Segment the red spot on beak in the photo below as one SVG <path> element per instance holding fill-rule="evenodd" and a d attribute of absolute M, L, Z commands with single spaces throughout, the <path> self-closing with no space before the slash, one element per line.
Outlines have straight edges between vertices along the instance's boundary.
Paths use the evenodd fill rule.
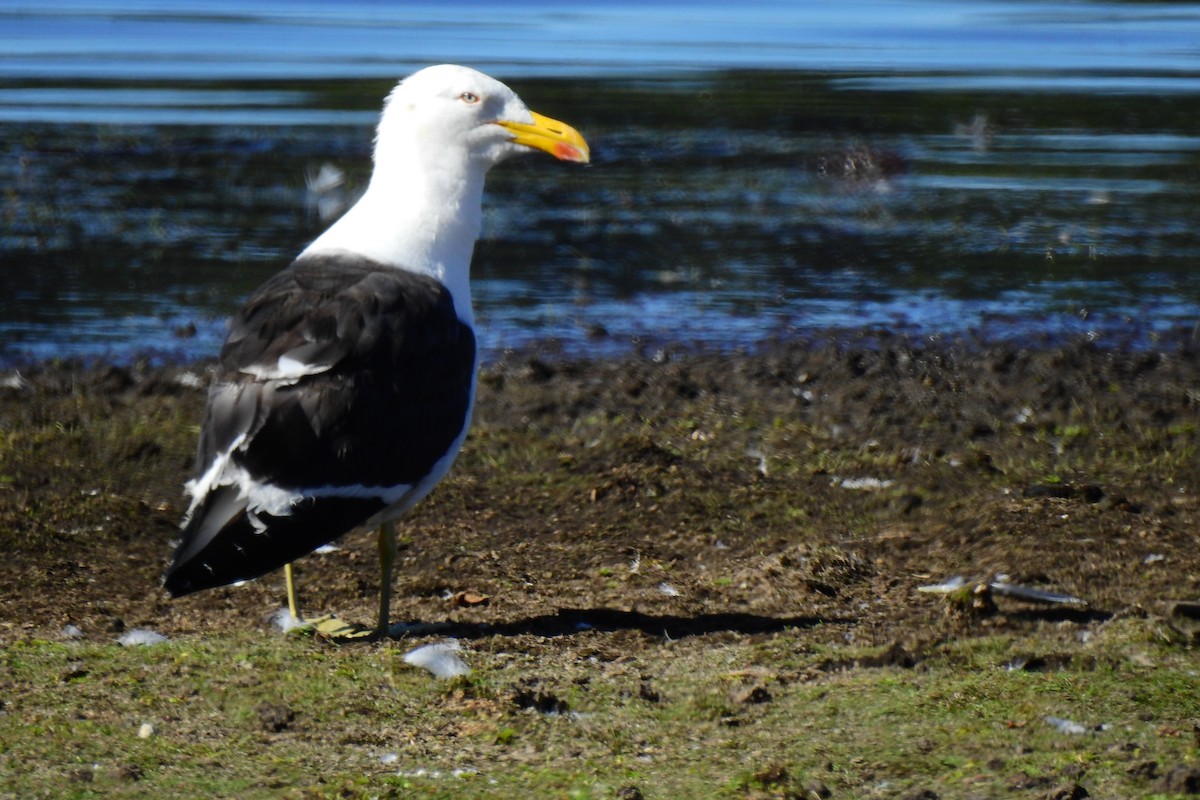
<path fill-rule="evenodd" d="M 554 145 L 554 155 L 561 160 L 581 162 L 587 160 L 580 149 L 568 143 L 561 142 Z"/>

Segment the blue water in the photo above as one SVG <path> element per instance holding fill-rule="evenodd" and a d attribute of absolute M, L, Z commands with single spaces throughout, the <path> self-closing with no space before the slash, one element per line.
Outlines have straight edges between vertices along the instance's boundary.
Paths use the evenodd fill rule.
<path fill-rule="evenodd" d="M 69 356 L 196 358 L 216 352 L 226 316 L 253 286 L 286 263 L 362 187 L 379 100 L 397 78 L 431 62 L 469 63 L 511 83 L 534 108 L 577 125 L 593 145 L 595 164 L 586 170 L 532 160 L 499 169 L 489 184 L 485 238 L 476 252 L 475 295 L 487 354 L 534 346 L 570 353 L 616 353 L 674 342 L 741 348 L 829 329 L 883 328 L 917 336 L 972 335 L 1045 341 L 1086 335 L 1102 342 L 1143 342 L 1195 327 L 1200 315 L 1200 4 L 848 2 L 816 9 L 797 2 L 690 3 L 262 3 L 68 2 L 0 3 L 0 364 Z M 305 181 L 325 165 L 343 171 L 346 181 L 331 192 L 314 192 Z"/>
<path fill-rule="evenodd" d="M 489 2 L 399 3 L 277 0 L 250 4 L 227 0 L 182 4 L 162 2 L 49 2 L 4 4 L 0 11 L 5 43 L 0 76 L 12 78 L 101 78 L 181 80 L 251 78 L 329 78 L 396 77 L 426 63 L 463 62 L 513 77 L 527 75 L 586 76 L 743 68 L 894 73 L 939 70 L 982 72 L 1101 70 L 1185 72 L 1197 69 L 1200 11 L 1192 4 L 885 1 L 857 0 L 828 5 L 762 0 L 735 4 L 708 2 Z"/>

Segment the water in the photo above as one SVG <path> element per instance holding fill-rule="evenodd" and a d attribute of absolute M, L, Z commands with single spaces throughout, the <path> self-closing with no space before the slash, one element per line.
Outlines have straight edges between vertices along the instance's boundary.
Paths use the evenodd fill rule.
<path fill-rule="evenodd" d="M 580 170 L 533 156 L 495 171 L 488 184 L 485 238 L 476 251 L 474 291 L 486 354 L 533 346 L 575 354 L 612 354 L 674 342 L 725 348 L 866 327 L 917 335 L 1053 340 L 1088 335 L 1103 343 L 1147 343 L 1162 335 L 1193 331 L 1200 316 L 1200 6 L 1188 4 L 875 2 L 852 0 L 827 11 L 792 2 L 682 3 L 387 4 L 298 2 L 169 4 L 54 1 L 0 6 L 0 366 L 59 356 L 190 359 L 216 353 L 227 316 L 251 289 L 289 260 L 365 182 L 378 104 L 395 79 L 431 62 L 467 62 L 511 83 L 533 108 L 575 124 L 593 144 L 594 166 Z M 324 193 L 308 187 L 325 164 L 344 172 L 344 184 Z"/>

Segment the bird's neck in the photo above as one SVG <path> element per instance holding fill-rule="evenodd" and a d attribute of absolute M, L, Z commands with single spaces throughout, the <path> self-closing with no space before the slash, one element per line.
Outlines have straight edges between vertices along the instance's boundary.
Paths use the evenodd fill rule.
<path fill-rule="evenodd" d="M 453 296 L 460 319 L 472 321 L 469 284 L 470 266 L 474 245 L 480 233 L 482 216 L 483 173 L 466 163 L 456 165 L 445 162 L 407 163 L 377 153 L 375 169 L 367 190 L 357 203 L 305 250 L 304 254 L 344 250 L 383 263 L 433 277 L 447 286 Z"/>

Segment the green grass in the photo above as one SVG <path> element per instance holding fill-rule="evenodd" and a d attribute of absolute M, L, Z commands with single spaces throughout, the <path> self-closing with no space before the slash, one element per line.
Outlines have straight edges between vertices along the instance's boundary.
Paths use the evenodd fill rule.
<path fill-rule="evenodd" d="M 529 655 L 500 640 L 480 640 L 466 649 L 473 674 L 445 683 L 402 663 L 407 644 L 335 648 L 298 636 L 241 634 L 143 647 L 35 640 L 11 645 L 2 659 L 6 701 L 0 719 L 0 766 L 4 797 L 236 796 L 241 797 L 614 797 L 623 786 L 638 786 L 646 798 L 798 796 L 806 784 L 819 781 L 838 796 L 900 796 L 905 791 L 934 787 L 942 798 L 989 795 L 1017 782 L 1078 780 L 1095 796 L 1141 796 L 1148 788 L 1129 769 L 1142 761 L 1195 764 L 1199 758 L 1191 727 L 1200 714 L 1196 655 L 1156 642 L 1145 620 L 1124 620 L 1070 652 L 1062 669 L 1031 673 L 1006 666 L 1032 642 L 999 637 L 932 646 L 913 667 L 837 667 L 879 650 L 805 649 L 789 632 L 755 642 L 666 641 L 636 659 L 599 662 L 585 654 L 601 634 L 583 634 Z M 569 710 L 554 715 L 519 706 L 514 691 L 533 675 Z M 285 707 L 295 718 L 278 732 L 263 723 L 262 707 Z M 1045 719 L 1063 717 L 1090 728 L 1088 734 L 1062 734 Z M 760 684 L 769 699 L 747 703 L 735 689 Z M 147 722 L 153 734 L 138 736 Z"/>

